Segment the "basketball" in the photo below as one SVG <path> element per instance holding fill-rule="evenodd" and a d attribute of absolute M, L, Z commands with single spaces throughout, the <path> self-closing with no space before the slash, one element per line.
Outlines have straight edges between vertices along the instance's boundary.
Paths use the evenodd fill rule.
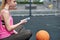
<path fill-rule="evenodd" d="M 50 36 L 48 32 L 44 30 L 41 30 L 37 32 L 36 35 L 36 40 L 49 40 L 50 38 Z"/>

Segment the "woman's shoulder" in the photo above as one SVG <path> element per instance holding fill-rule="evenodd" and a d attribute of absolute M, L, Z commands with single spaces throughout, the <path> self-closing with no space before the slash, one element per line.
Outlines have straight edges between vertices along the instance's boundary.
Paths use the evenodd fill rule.
<path fill-rule="evenodd" d="M 9 11 L 8 11 L 4 9 L 1 10 L 1 16 L 3 17 L 7 17 L 5 16 L 9 17 L 10 14 Z"/>
<path fill-rule="evenodd" d="M 2 9 L 1 12 L 5 13 L 9 13 L 9 11 L 4 9 Z"/>
<path fill-rule="evenodd" d="M 9 11 L 4 9 L 2 9 L 1 12 L 2 16 L 4 14 L 9 14 Z"/>

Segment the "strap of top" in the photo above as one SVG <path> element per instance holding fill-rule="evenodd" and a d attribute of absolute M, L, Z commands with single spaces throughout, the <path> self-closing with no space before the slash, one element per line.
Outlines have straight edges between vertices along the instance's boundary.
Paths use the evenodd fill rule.
<path fill-rule="evenodd" d="M 1 20 L 3 26 L 4 24 L 5 26 L 5 24 L 4 20 Z"/>

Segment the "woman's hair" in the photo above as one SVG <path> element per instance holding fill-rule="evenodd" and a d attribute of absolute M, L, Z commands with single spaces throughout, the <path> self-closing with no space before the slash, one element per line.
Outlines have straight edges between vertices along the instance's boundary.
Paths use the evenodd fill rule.
<path fill-rule="evenodd" d="M 11 0 L 2 0 L 2 3 L 0 7 L 0 12 L 3 8 L 4 9 L 5 6 L 8 1 L 9 1 L 9 4 Z"/>
<path fill-rule="evenodd" d="M 7 0 L 2 0 L 1 9 L 3 9 L 5 5 Z"/>
<path fill-rule="evenodd" d="M 0 7 L 0 10 L 4 8 L 6 3 L 7 3 L 7 0 L 2 0 L 2 3 Z"/>

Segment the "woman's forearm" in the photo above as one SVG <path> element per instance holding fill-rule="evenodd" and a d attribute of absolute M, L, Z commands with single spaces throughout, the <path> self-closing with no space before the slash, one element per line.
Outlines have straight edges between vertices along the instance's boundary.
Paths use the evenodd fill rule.
<path fill-rule="evenodd" d="M 14 25 L 11 25 L 8 29 L 8 31 L 14 30 L 16 27 L 21 26 L 21 23 L 20 22 Z"/>
<path fill-rule="evenodd" d="M 22 20 L 18 23 L 9 27 L 8 30 L 10 31 L 14 29 L 19 26 L 21 26 L 21 25 L 26 23 L 27 21 L 23 19 L 24 20 Z"/>

